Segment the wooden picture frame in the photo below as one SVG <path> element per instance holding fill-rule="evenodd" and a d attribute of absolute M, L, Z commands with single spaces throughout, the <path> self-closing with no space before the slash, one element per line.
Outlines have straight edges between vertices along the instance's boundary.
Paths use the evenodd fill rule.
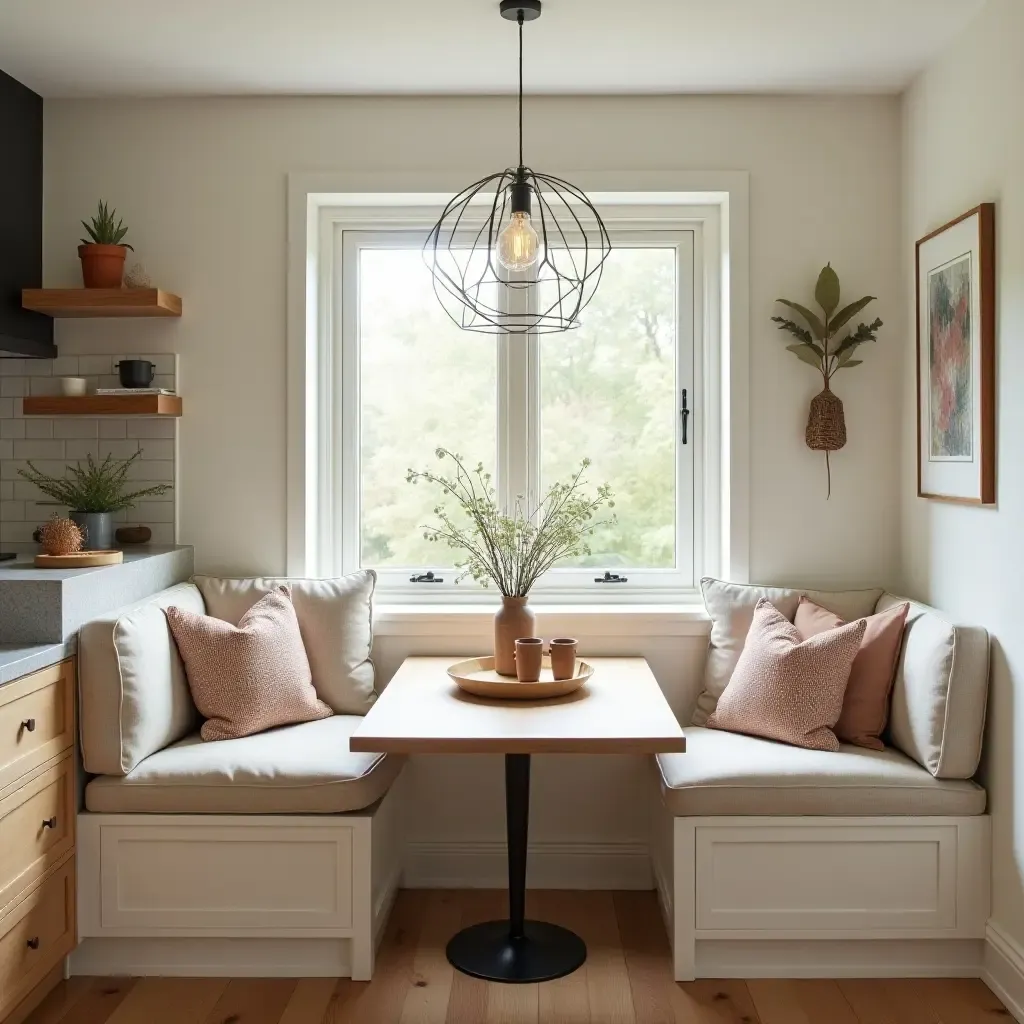
<path fill-rule="evenodd" d="M 915 253 L 916 303 L 917 468 L 919 497 L 973 505 L 990 505 L 996 502 L 995 455 L 995 205 L 987 202 L 967 212 L 918 240 Z"/>

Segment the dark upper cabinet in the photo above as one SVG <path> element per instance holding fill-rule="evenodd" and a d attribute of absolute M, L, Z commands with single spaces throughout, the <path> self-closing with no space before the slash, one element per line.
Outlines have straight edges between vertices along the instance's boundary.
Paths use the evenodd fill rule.
<path fill-rule="evenodd" d="M 53 343 L 53 320 L 21 308 L 21 289 L 28 287 L 41 287 L 42 281 L 43 105 L 43 98 L 0 70 L 0 353 L 53 358 L 57 353 Z"/>

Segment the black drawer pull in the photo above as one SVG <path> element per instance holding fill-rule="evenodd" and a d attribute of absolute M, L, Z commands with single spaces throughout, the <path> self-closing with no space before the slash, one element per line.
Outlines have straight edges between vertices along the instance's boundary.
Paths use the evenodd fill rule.
<path fill-rule="evenodd" d="M 40 947 L 40 939 L 37 937 L 32 937 L 27 940 L 27 945 L 29 949 L 36 950 Z"/>
<path fill-rule="evenodd" d="M 36 727 L 36 720 L 33 718 L 28 718 L 21 723 L 23 729 L 28 732 L 34 732 Z"/>
<path fill-rule="evenodd" d="M 43 828 L 47 828 L 54 829 L 57 827 L 57 817 L 53 816 L 48 819 L 44 819 L 42 823 Z"/>

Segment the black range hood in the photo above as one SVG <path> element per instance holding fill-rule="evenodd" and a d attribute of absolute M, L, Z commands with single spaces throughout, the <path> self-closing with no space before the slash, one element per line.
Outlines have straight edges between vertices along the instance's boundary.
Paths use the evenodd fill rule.
<path fill-rule="evenodd" d="M 53 342 L 53 322 L 51 318 L 21 309 L 21 289 L 42 286 L 43 123 L 43 100 L 40 96 L 0 70 L 0 355 L 45 358 L 55 357 L 57 352 Z"/>

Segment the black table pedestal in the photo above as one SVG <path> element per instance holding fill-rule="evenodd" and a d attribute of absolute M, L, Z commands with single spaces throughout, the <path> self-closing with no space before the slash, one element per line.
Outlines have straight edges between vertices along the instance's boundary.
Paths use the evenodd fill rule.
<path fill-rule="evenodd" d="M 567 929 L 549 923 L 525 920 L 525 892 L 529 807 L 530 754 L 506 754 L 506 805 L 509 882 L 509 920 L 478 924 L 462 930 L 451 939 L 447 947 L 447 959 L 457 969 L 469 975 L 487 980 L 510 983 L 525 983 L 552 980 L 570 974 L 581 966 L 587 957 L 583 940 Z"/>

